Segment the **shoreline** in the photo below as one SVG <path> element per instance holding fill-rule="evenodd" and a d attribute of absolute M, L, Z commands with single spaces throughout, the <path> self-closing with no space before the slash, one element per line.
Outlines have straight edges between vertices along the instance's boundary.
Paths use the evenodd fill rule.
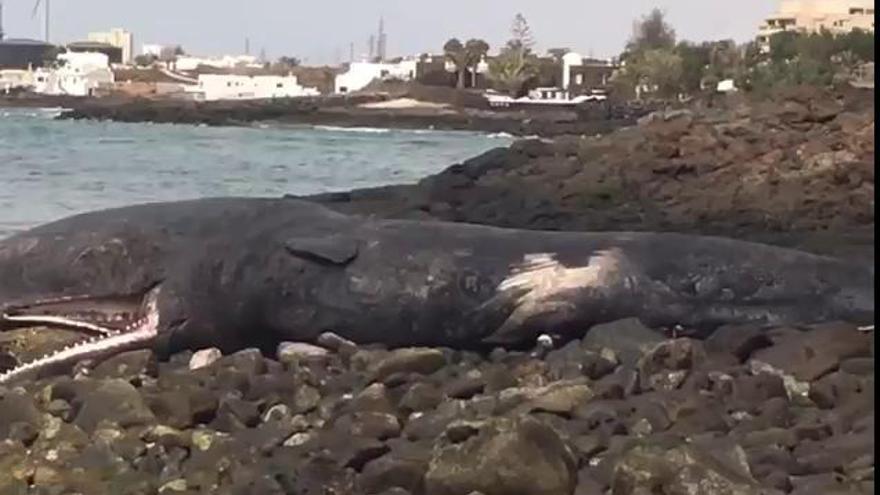
<path fill-rule="evenodd" d="M 830 92 L 813 88 L 795 88 L 758 102 L 743 98 L 722 99 L 713 106 L 697 105 L 616 120 L 551 120 L 560 113 L 541 112 L 541 120 L 531 120 L 530 138 L 517 140 L 509 147 L 496 148 L 412 183 L 301 196 L 347 213 L 478 223 L 526 229 L 571 230 L 657 230 L 741 238 L 828 254 L 873 259 L 873 114 L 873 91 Z M 512 118 L 516 113 L 508 112 L 502 117 L 475 109 L 362 109 L 357 105 L 376 96 L 354 100 L 337 99 L 321 105 L 295 100 L 267 104 L 250 102 L 187 104 L 195 112 L 183 112 L 180 104 L 126 100 L 79 107 L 67 116 L 91 119 L 100 114 L 117 121 L 138 121 L 151 115 L 172 123 L 216 116 L 248 127 L 308 126 L 314 128 L 413 130 L 464 131 L 523 137 L 523 122 Z M 42 105 L 64 103 L 42 100 Z"/>
<path fill-rule="evenodd" d="M 301 196 L 347 213 L 478 223 L 526 229 L 571 230 L 657 230 L 741 238 L 816 252 L 873 260 L 873 114 L 873 91 L 830 92 L 808 88 L 797 88 L 758 102 L 740 98 L 724 99 L 711 107 L 695 104 L 683 109 L 659 111 L 634 119 L 559 122 L 548 119 L 555 114 L 543 113 L 544 122 L 533 125 L 531 136 L 464 161 L 416 182 Z M 238 125 L 253 127 L 307 126 L 313 128 L 413 130 L 460 131 L 493 133 L 522 138 L 521 121 L 489 115 L 474 109 L 362 110 L 352 101 L 336 100 L 330 105 L 308 107 L 304 101 L 277 102 L 273 106 L 243 102 L 191 106 L 202 113 L 177 113 L 181 106 L 127 101 L 78 109 L 84 119 L 104 114 L 118 121 L 137 121 L 150 111 L 170 122 L 221 115 L 227 120 L 241 114 Z M 463 120 L 463 111 L 485 120 Z M 571 131 L 593 125 L 591 134 Z"/>
<path fill-rule="evenodd" d="M 737 238 L 874 262 L 874 138 L 873 91 L 843 95 L 802 88 L 763 102 L 734 101 L 719 106 L 657 112 L 629 126 L 596 136 L 563 136 L 515 141 L 510 147 L 494 149 L 412 184 L 303 196 L 345 213 L 476 223 L 524 229 L 606 231 L 666 231 Z"/>
<path fill-rule="evenodd" d="M 171 123 L 216 126 L 247 126 L 257 124 L 310 125 L 412 129 L 455 130 L 528 136 L 535 135 L 545 137 L 574 134 L 591 135 L 607 133 L 619 128 L 635 124 L 636 120 L 650 112 L 650 108 L 631 105 L 597 104 L 588 107 L 557 109 L 504 110 L 500 111 L 481 108 L 450 106 L 430 108 L 368 108 L 361 105 L 390 101 L 386 95 L 363 95 L 348 97 L 328 97 L 265 101 L 253 100 L 247 101 L 200 102 L 120 98 L 86 99 L 56 97 L 0 98 L 0 106 L 17 107 L 62 107 L 66 109 L 58 118 L 69 120 L 106 120 L 124 122 Z"/>

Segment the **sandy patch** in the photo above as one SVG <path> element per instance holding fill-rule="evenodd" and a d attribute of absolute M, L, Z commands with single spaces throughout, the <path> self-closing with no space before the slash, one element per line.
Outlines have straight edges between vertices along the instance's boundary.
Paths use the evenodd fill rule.
<path fill-rule="evenodd" d="M 449 104 L 444 104 L 420 101 L 410 98 L 400 98 L 391 100 L 379 102 L 367 103 L 360 105 L 361 108 L 378 109 L 409 109 L 414 108 L 439 109 L 448 108 Z"/>

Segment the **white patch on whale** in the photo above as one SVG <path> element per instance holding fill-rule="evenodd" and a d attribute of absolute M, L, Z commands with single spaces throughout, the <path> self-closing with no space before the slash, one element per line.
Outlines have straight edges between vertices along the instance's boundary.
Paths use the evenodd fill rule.
<path fill-rule="evenodd" d="M 498 291 L 506 291 L 522 289 L 527 291 L 522 299 L 541 300 L 548 299 L 564 291 L 587 287 L 599 287 L 617 277 L 620 273 L 624 258 L 618 249 L 600 251 L 589 259 L 587 266 L 567 267 L 559 262 L 552 253 L 537 253 L 524 255 L 524 262 L 513 268 L 511 274 L 499 284 Z"/>
<path fill-rule="evenodd" d="M 486 342 L 503 342 L 514 335 L 531 316 L 574 310 L 576 301 L 565 295 L 574 290 L 594 290 L 598 293 L 604 292 L 611 287 L 623 285 L 625 289 L 631 289 L 634 285 L 633 280 L 626 275 L 626 259 L 620 249 L 601 250 L 589 258 L 585 266 L 567 267 L 557 260 L 554 253 L 534 253 L 525 255 L 522 263 L 514 266 L 509 275 L 496 287 L 500 295 L 514 299 L 515 308 L 503 325 Z"/>

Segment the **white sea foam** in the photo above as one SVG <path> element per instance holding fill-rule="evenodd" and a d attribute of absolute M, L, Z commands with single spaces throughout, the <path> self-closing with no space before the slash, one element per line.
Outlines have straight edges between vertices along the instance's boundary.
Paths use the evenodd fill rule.
<path fill-rule="evenodd" d="M 366 133 L 381 134 L 390 132 L 391 130 L 387 128 L 359 127 L 325 126 L 327 125 L 316 125 L 313 129 L 319 130 L 337 132 L 345 132 Z"/>
<path fill-rule="evenodd" d="M 513 135 L 506 132 L 497 132 L 495 133 L 491 133 L 486 136 L 490 138 L 501 139 L 510 139 L 514 137 Z"/>

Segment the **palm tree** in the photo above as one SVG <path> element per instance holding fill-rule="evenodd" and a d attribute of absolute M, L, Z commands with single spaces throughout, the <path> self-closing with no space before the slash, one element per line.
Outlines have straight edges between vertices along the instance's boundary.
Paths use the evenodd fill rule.
<path fill-rule="evenodd" d="M 483 58 L 489 51 L 489 47 L 488 43 L 480 39 L 470 39 L 464 45 L 456 38 L 451 38 L 444 46 L 444 52 L 446 59 L 454 64 L 457 75 L 457 80 L 456 87 L 459 89 L 465 89 L 465 76 L 469 69 L 472 69 L 472 75 L 471 84 L 473 87 L 476 83 L 476 68 Z"/>
<path fill-rule="evenodd" d="M 446 42 L 443 48 L 446 59 L 454 64 L 457 75 L 457 80 L 456 87 L 462 90 L 465 86 L 465 75 L 468 65 L 468 58 L 465 46 L 456 38 L 452 38 Z"/>
<path fill-rule="evenodd" d="M 467 67 L 471 69 L 471 88 L 476 87 L 477 77 L 477 69 L 479 64 L 483 59 L 490 49 L 488 43 L 481 39 L 469 39 L 465 45 L 465 50 L 467 61 Z"/>

